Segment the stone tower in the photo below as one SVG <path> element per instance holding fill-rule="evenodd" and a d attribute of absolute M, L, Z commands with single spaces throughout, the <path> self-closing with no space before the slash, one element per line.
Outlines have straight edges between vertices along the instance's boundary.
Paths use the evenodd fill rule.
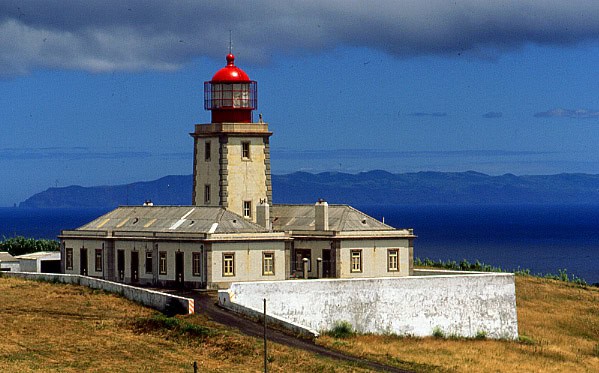
<path fill-rule="evenodd" d="M 249 79 L 248 75 L 234 64 L 234 56 L 230 54 L 226 57 L 227 65 L 216 73 L 211 80 L 204 83 L 204 108 L 211 111 L 211 123 L 195 125 L 195 130 L 191 135 L 194 139 L 194 177 L 192 203 L 199 206 L 220 206 L 256 222 L 257 206 L 268 206 L 272 198 L 269 139 L 272 134 L 268 129 L 268 124 L 263 122 L 261 118 L 258 122 L 253 122 L 253 112 L 257 107 L 257 83 Z"/>

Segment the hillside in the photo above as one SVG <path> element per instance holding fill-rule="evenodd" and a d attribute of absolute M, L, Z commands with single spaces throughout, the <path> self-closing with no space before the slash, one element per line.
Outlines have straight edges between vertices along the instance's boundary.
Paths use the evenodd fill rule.
<path fill-rule="evenodd" d="M 225 326 L 209 321 L 204 315 L 193 315 L 175 318 L 167 318 L 150 309 L 142 307 L 116 295 L 79 286 L 45 283 L 12 278 L 0 276 L 0 335 L 0 372 L 122 372 L 193 372 L 192 362 L 197 360 L 199 372 L 260 372 L 263 364 L 261 339 L 244 336 Z M 334 361 L 303 351 L 271 343 L 269 349 L 271 371 L 282 372 L 298 371 L 313 372 L 329 372 L 366 371 L 338 360 Z"/>
<path fill-rule="evenodd" d="M 473 171 L 456 173 L 438 172 L 426 172 L 394 174 L 383 171 L 370 171 L 357 174 L 331 172 L 315 174 L 300 172 L 283 175 L 272 175 L 274 203 L 311 203 L 322 197 L 330 203 L 344 203 L 354 205 L 379 204 L 403 205 L 410 204 L 441 204 L 599 204 L 599 175 L 579 174 L 535 175 L 518 176 L 510 174 L 491 176 Z M 192 175 L 167 176 L 157 180 L 123 185 L 89 187 L 73 186 L 48 189 L 32 196 L 21 203 L 20 207 L 115 207 L 119 205 L 141 204 L 148 199 L 159 205 L 191 205 Z"/>
<path fill-rule="evenodd" d="M 256 372 L 262 369 L 261 340 L 242 335 L 199 314 L 170 320 L 159 316 L 153 311 L 114 295 L 77 286 L 36 282 L 0 276 L 0 332 L 5 338 L 0 339 L 0 372 L 46 371 L 121 371 L 134 372 L 157 371 L 193 371 L 191 364 L 195 359 L 201 372 L 220 372 L 225 371 Z M 316 343 L 413 371 L 503 372 L 524 371 L 586 372 L 599 371 L 599 288 L 584 287 L 558 281 L 516 276 L 516 288 L 520 341 L 505 341 L 447 338 L 422 338 L 363 335 L 346 338 L 320 337 Z M 269 347 L 270 372 L 328 372 L 365 371 L 339 361 L 331 361 L 306 352 L 271 343 Z"/>

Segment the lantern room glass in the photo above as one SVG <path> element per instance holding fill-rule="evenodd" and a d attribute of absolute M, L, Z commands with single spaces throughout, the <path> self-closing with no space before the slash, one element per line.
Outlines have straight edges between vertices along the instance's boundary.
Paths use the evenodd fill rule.
<path fill-rule="evenodd" d="M 205 85 L 205 110 L 234 109 L 248 109 L 253 110 L 257 107 L 256 83 L 254 80 L 246 83 L 206 82 Z"/>

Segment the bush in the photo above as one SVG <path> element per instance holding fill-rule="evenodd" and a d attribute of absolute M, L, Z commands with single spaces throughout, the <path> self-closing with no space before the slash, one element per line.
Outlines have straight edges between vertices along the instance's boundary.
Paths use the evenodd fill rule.
<path fill-rule="evenodd" d="M 487 337 L 487 332 L 484 330 L 478 330 L 476 334 L 475 339 L 486 339 Z"/>
<path fill-rule="evenodd" d="M 484 264 L 477 260 L 471 264 L 468 260 L 464 259 L 459 263 L 449 260 L 445 261 L 441 260 L 434 261 L 426 257 L 424 261 L 417 257 L 414 261 L 415 266 L 438 268 L 453 270 L 471 271 L 490 272 L 503 272 L 502 268 Z M 530 270 L 518 267 L 514 272 L 516 275 L 525 276 L 532 276 L 572 283 L 585 287 L 589 285 L 585 280 L 573 275 L 569 276 L 566 269 L 559 269 L 557 274 L 532 274 Z"/>
<path fill-rule="evenodd" d="M 141 318 L 134 322 L 134 326 L 138 331 L 146 333 L 149 332 L 168 332 L 174 336 L 205 337 L 213 335 L 215 333 L 211 329 L 203 326 L 191 323 L 185 320 L 174 317 L 169 317 L 161 314 L 157 314 L 149 318 Z"/>
<path fill-rule="evenodd" d="M 438 326 L 436 326 L 433 330 L 433 331 L 432 335 L 437 338 L 445 338 L 446 335 L 445 334 L 442 329 Z"/>
<path fill-rule="evenodd" d="M 335 338 L 347 338 L 353 336 L 355 333 L 353 329 L 353 326 L 347 321 L 339 321 L 334 324 L 336 325 L 327 333 L 327 334 Z"/>
<path fill-rule="evenodd" d="M 16 256 L 35 252 L 46 251 L 58 251 L 60 248 L 60 243 L 55 240 L 42 239 L 26 238 L 22 236 L 15 236 L 17 237 L 8 238 L 4 237 L 2 241 L 0 241 L 0 251 L 8 251 L 10 255 Z"/>

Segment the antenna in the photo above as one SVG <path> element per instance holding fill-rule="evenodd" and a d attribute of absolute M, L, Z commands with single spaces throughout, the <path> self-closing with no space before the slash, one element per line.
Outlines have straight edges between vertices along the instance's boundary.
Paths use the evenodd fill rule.
<path fill-rule="evenodd" d="M 229 40 L 230 38 L 229 43 L 229 54 L 232 54 L 232 30 L 229 30 L 229 37 L 230 35 Z"/>

